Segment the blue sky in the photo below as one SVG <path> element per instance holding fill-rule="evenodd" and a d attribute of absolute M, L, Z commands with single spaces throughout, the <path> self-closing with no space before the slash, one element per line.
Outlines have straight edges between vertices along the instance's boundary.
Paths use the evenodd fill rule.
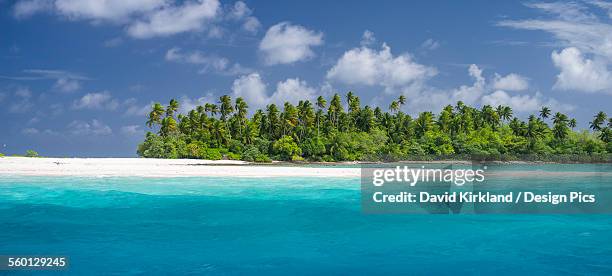
<path fill-rule="evenodd" d="M 290 101 L 352 90 L 362 98 L 362 103 L 385 106 L 400 94 L 408 96 L 404 112 L 415 114 L 461 100 L 472 105 L 503 104 L 512 106 L 517 116 L 524 118 L 544 104 L 579 120 L 579 128 L 585 128 L 594 113 L 601 110 L 612 114 L 612 3 L 601 1 L 564 2 L 459 1 L 283 1 L 153 0 L 24 0 L 14 1 L 0 0 L 0 102 L 4 108 L 0 109 L 0 152 L 12 154 L 34 149 L 48 156 L 135 156 L 135 150 L 144 133 L 145 114 L 152 101 L 165 103 L 171 98 L 178 98 L 186 109 L 225 94 L 244 97 L 253 109 L 274 102 Z"/>

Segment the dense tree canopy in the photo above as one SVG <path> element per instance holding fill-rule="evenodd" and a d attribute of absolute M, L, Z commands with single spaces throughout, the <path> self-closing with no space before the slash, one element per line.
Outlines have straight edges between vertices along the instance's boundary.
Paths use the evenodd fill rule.
<path fill-rule="evenodd" d="M 541 156 L 571 154 L 592 156 L 598 154 L 612 153 L 612 120 L 603 112 L 597 113 L 589 126 L 593 131 L 574 132 L 577 122 L 561 112 L 554 112 L 548 107 L 542 107 L 538 115 L 532 115 L 525 121 L 513 116 L 513 110 L 508 106 L 494 106 L 486 105 L 479 109 L 459 102 L 454 106 L 448 105 L 438 113 L 422 112 L 414 118 L 400 111 L 407 100 L 403 95 L 390 103 L 388 113 L 379 107 L 361 106 L 359 97 L 349 91 L 344 100 L 337 93 L 329 99 L 319 96 L 314 104 L 307 100 L 299 101 L 296 107 L 287 101 L 282 107 L 270 103 L 264 110 L 258 109 L 249 118 L 248 103 L 242 98 L 232 99 L 227 95 L 220 97 L 218 103 L 208 103 L 197 107 L 185 114 L 177 114 L 180 103 L 173 98 L 166 107 L 157 102 L 153 105 L 146 125 L 154 131 L 146 134 L 145 141 L 138 146 L 138 154 L 144 157 L 165 158 L 240 159 L 249 161 L 266 162 L 272 160 L 349 161 L 355 160 L 384 161 L 410 159 L 419 156 L 456 156 L 483 155 L 510 158 L 532 153 Z"/>

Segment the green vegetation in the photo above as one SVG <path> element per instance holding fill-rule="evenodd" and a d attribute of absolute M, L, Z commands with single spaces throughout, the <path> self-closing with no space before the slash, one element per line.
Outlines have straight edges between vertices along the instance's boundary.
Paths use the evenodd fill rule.
<path fill-rule="evenodd" d="M 296 107 L 287 101 L 281 109 L 274 104 L 268 105 L 265 110 L 257 110 L 249 119 L 247 103 L 241 98 L 233 100 L 227 95 L 220 97 L 218 103 L 207 103 L 184 114 L 176 114 L 180 104 L 174 99 L 165 107 L 158 102 L 153 105 L 146 125 L 156 131 L 147 133 L 144 142 L 140 144 L 137 151 L 140 156 L 151 158 L 165 158 L 238 159 L 257 162 L 267 162 L 271 160 L 348 161 L 360 160 L 365 161 L 425 160 L 444 159 L 468 159 L 478 156 L 499 160 L 515 160 L 520 159 L 565 162 L 573 161 L 590 162 L 608 161 L 612 148 L 612 120 L 603 112 L 597 113 L 589 126 L 593 131 L 575 132 L 576 120 L 545 107 L 524 121 L 514 117 L 511 107 L 486 105 L 479 109 L 458 102 L 455 106 L 447 105 L 438 114 L 423 112 L 414 118 L 400 111 L 407 99 L 401 96 L 390 104 L 388 113 L 379 107 L 361 106 L 359 98 L 349 91 L 344 100 L 336 93 L 329 101 L 320 95 L 314 103 L 307 100 L 299 102 Z"/>
<path fill-rule="evenodd" d="M 4 157 L 5 155 L 1 153 L 0 152 L 0 157 Z"/>
<path fill-rule="evenodd" d="M 27 150 L 25 154 L 25 157 L 40 157 L 38 153 L 36 151 L 32 150 Z"/>

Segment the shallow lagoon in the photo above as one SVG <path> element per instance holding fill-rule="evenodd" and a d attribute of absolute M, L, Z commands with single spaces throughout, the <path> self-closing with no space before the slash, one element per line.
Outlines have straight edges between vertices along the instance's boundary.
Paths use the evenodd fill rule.
<path fill-rule="evenodd" d="M 419 274 L 442 273 L 497 273 L 612 274 L 612 215 L 417 215 L 403 214 L 369 215 L 361 213 L 359 180 L 343 178 L 123 178 L 29 177 L 15 176 L 0 178 L 0 255 L 15 254 L 46 254 L 71 256 L 71 266 L 67 273 L 80 274 L 98 273 L 135 274 L 201 273 L 228 274 L 285 274 L 291 270 L 296 274 L 334 273 L 338 274 L 401 273 Z M 538 166 L 510 165 L 503 168 L 512 171 L 538 170 L 546 172 L 601 172 L 601 165 L 542 165 Z M 572 181 L 581 181 L 581 177 L 571 177 Z"/>

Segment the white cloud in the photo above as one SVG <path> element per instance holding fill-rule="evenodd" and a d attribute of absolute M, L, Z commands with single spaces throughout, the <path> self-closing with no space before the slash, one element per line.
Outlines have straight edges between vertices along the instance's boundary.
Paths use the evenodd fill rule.
<path fill-rule="evenodd" d="M 612 18 L 612 2 L 608 2 L 599 0 L 593 0 L 589 1 L 586 1 L 589 3 L 607 11 L 609 19 L 610 18 Z"/>
<path fill-rule="evenodd" d="M 18 76 L 0 76 L 0 78 L 21 81 L 49 80 L 56 80 L 52 88 L 56 91 L 68 93 L 76 91 L 80 89 L 81 85 L 81 81 L 91 80 L 89 77 L 83 75 L 62 70 L 34 69 L 23 70 L 24 75 Z"/>
<path fill-rule="evenodd" d="M 73 102 L 73 109 L 81 109 L 104 110 L 115 110 L 119 106 L 119 102 L 115 99 L 114 100 L 112 96 L 108 91 L 106 91 L 95 93 L 87 93 L 81 98 Z"/>
<path fill-rule="evenodd" d="M 433 68 L 419 64 L 413 61 L 410 55 L 406 54 L 393 57 L 389 46 L 383 43 L 381 51 L 377 51 L 367 47 L 355 48 L 345 52 L 337 62 L 327 73 L 327 78 L 333 80 L 348 84 L 375 85 L 380 85 L 389 88 L 405 86 L 415 82 L 421 82 L 435 75 L 437 71 Z"/>
<path fill-rule="evenodd" d="M 548 19 L 507 20 L 497 23 L 502 26 L 518 29 L 543 31 L 550 33 L 557 39 L 559 47 L 566 48 L 560 52 L 554 51 L 551 56 L 555 65 L 561 70 L 554 88 L 568 90 L 572 90 L 588 92 L 604 92 L 612 87 L 611 73 L 608 68 L 612 65 L 612 26 L 607 19 L 602 20 L 588 10 L 583 4 L 574 2 L 559 2 L 555 3 L 541 3 L 527 4 L 527 6 L 545 12 L 553 17 Z M 606 9 L 610 6 L 600 1 L 589 2 L 600 8 Z"/>
<path fill-rule="evenodd" d="M 52 9 L 54 4 L 53 0 L 26 0 L 24 1 L 20 1 L 15 4 L 13 11 L 13 15 L 18 18 L 25 18 L 30 16 L 36 13 L 47 11 Z"/>
<path fill-rule="evenodd" d="M 496 73 L 493 82 L 493 88 L 495 89 L 511 91 L 522 91 L 528 89 L 528 79 L 520 75 L 512 73 L 505 76 L 502 76 Z"/>
<path fill-rule="evenodd" d="M 200 73 L 215 72 L 224 75 L 231 75 L 246 74 L 252 72 L 252 70 L 243 66 L 238 63 L 231 63 L 227 58 L 210 55 L 206 55 L 199 51 L 195 51 L 187 53 L 183 52 L 179 47 L 170 48 L 166 53 L 165 58 L 168 61 L 182 63 L 195 64 L 203 66 L 198 72 Z"/>
<path fill-rule="evenodd" d="M 269 28 L 259 45 L 259 49 L 263 55 L 265 63 L 269 65 L 282 64 L 288 64 L 306 60 L 316 56 L 311 47 L 323 45 L 323 34 L 320 32 L 316 32 L 299 25 L 293 25 L 288 22 L 281 22 Z"/>
<path fill-rule="evenodd" d="M 554 65 L 560 69 L 554 88 L 564 90 L 578 90 L 588 92 L 595 92 L 600 91 L 612 93 L 612 73 L 607 70 L 607 66 L 599 61 L 585 58 L 579 49 L 571 47 L 558 52 L 554 51 L 551 55 Z"/>
<path fill-rule="evenodd" d="M 248 17 L 247 17 L 242 25 L 242 28 L 248 32 L 254 34 L 256 34 L 261 27 L 261 24 L 258 19 L 252 16 Z"/>
<path fill-rule="evenodd" d="M 369 46 L 375 43 L 377 41 L 373 32 L 366 29 L 362 35 L 362 38 L 360 42 L 361 45 L 364 46 Z"/>
<path fill-rule="evenodd" d="M 33 103 L 30 100 L 32 96 L 32 94 L 29 88 L 21 87 L 14 92 L 14 100 L 13 102 L 9 107 L 8 111 L 11 113 L 24 113 L 28 111 L 33 107 Z"/>
<path fill-rule="evenodd" d="M 87 19 L 96 20 L 115 21 L 115 22 L 128 20 L 127 19 L 132 15 L 136 13 L 142 13 L 154 10 L 163 6 L 168 1 L 162 0 L 132 0 L 128 1 L 122 0 L 107 0 L 103 1 L 95 0 L 55 0 L 55 9 L 61 14 L 72 19 Z"/>
<path fill-rule="evenodd" d="M 89 122 L 77 120 L 73 121 L 67 126 L 69 133 L 74 135 L 93 136 L 101 136 L 108 135 L 112 134 L 112 130 L 109 126 L 98 120 L 94 119 Z"/>
<path fill-rule="evenodd" d="M 220 3 L 216 0 L 199 0 L 186 2 L 179 6 L 166 6 L 162 9 L 157 10 L 152 13 L 144 20 L 139 20 L 129 26 L 127 30 L 129 35 L 136 38 L 148 38 L 158 36 L 167 36 L 179 33 L 194 31 L 200 31 L 204 29 L 206 25 L 215 19 L 218 15 L 220 11 Z"/>
<path fill-rule="evenodd" d="M 308 100 L 312 101 L 315 99 L 317 91 L 316 89 L 311 87 L 304 81 L 297 78 L 289 78 L 284 81 L 278 82 L 276 90 L 269 100 L 274 102 L 278 105 L 282 105 L 286 102 L 289 102 L 295 105 L 300 100 Z"/>
<path fill-rule="evenodd" d="M 127 125 L 121 127 L 120 130 L 121 133 L 127 136 L 131 136 L 142 135 L 144 132 L 142 126 L 138 125 Z"/>
<path fill-rule="evenodd" d="M 269 104 L 269 100 L 266 94 L 267 85 L 263 81 L 258 73 L 254 73 L 242 76 L 233 81 L 232 88 L 232 98 L 242 97 L 249 105 L 253 109 L 258 108 L 262 108 Z"/>
<path fill-rule="evenodd" d="M 39 80 L 56 80 L 60 79 L 81 80 L 79 81 L 86 80 L 90 80 L 90 78 L 86 76 L 76 73 L 74 73 L 62 70 L 35 69 L 34 69 L 23 70 L 24 75 L 18 76 L 0 76 L 0 78 L 22 81 Z"/>
<path fill-rule="evenodd" d="M 209 92 L 205 96 L 193 99 L 185 95 L 182 96 L 179 100 L 179 113 L 186 114 L 190 111 L 201 105 L 202 106 L 206 103 L 214 103 L 216 102 L 213 94 Z"/>
<path fill-rule="evenodd" d="M 421 48 L 425 50 L 434 50 L 438 48 L 439 48 L 440 44 L 439 42 L 434 40 L 430 38 L 426 40 L 421 44 Z"/>
<path fill-rule="evenodd" d="M 54 85 L 54 89 L 55 89 L 62 92 L 69 93 L 74 92 L 80 89 L 81 85 L 79 81 L 74 79 L 64 78 L 58 78 Z"/>
<path fill-rule="evenodd" d="M 253 12 L 245 3 L 241 1 L 237 1 L 232 7 L 228 13 L 228 16 L 230 20 L 242 21 L 242 29 L 248 32 L 253 34 L 257 33 L 261 26 L 261 24 L 258 19 L 253 16 L 251 16 Z"/>
<path fill-rule="evenodd" d="M 257 33 L 261 25 L 258 19 L 252 15 L 252 11 L 244 2 L 238 1 L 227 11 L 223 11 L 219 0 L 87 0 L 18 0 L 13 8 L 13 15 L 17 18 L 26 18 L 38 13 L 50 13 L 66 19 L 76 21 L 80 20 L 90 22 L 95 25 L 110 24 L 122 26 L 130 37 L 142 39 L 156 37 L 161 37 L 188 32 L 207 32 L 209 37 L 220 37 L 224 32 L 224 28 L 219 25 L 225 21 L 240 25 L 243 30 L 253 34 Z M 121 43 L 117 38 L 104 44 L 108 47 L 114 47 Z"/>
<path fill-rule="evenodd" d="M 251 110 L 259 109 L 263 109 L 269 104 L 273 103 L 277 105 L 283 105 L 286 101 L 296 105 L 299 100 L 307 100 L 314 101 L 318 92 L 324 92 L 323 89 L 317 89 L 309 86 L 307 82 L 298 78 L 289 78 L 283 81 L 279 81 L 276 86 L 276 90 L 268 97 L 267 86 L 258 73 L 253 73 L 248 75 L 242 76 L 235 80 L 232 87 L 232 98 L 242 97 L 247 103 Z"/>
<path fill-rule="evenodd" d="M 503 105 L 510 106 L 514 112 L 523 114 L 538 111 L 543 106 L 548 106 L 553 107 L 557 110 L 563 112 L 570 111 L 576 108 L 572 105 L 559 103 L 559 102 L 553 99 L 546 99 L 541 93 L 537 92 L 534 96 L 521 94 L 522 95 L 510 95 L 504 91 L 498 90 L 490 94 L 483 96 L 482 103 L 494 106 Z"/>
<path fill-rule="evenodd" d="M 148 103 L 150 104 L 140 105 L 138 104 L 136 99 L 134 98 L 129 98 L 123 102 L 124 109 L 125 111 L 123 115 L 128 116 L 147 116 L 151 110 L 151 108 L 153 104 L 153 102 Z"/>

